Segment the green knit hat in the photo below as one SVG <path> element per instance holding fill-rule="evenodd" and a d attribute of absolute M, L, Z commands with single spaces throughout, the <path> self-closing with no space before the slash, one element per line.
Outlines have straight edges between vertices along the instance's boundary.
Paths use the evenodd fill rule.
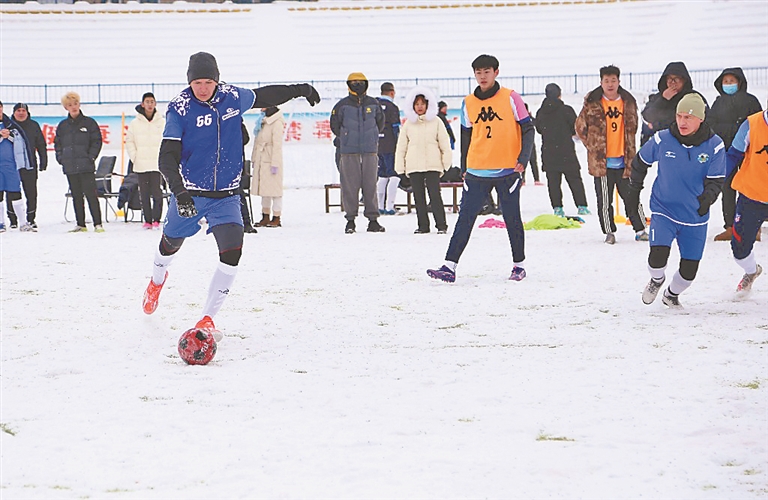
<path fill-rule="evenodd" d="M 702 120 L 705 120 L 705 104 L 701 96 L 694 92 L 685 95 L 679 102 L 676 109 L 676 113 L 686 113 L 694 116 Z"/>

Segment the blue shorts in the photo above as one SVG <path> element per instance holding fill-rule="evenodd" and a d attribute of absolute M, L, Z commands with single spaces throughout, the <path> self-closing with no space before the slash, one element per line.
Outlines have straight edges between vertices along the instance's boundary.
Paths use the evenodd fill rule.
<path fill-rule="evenodd" d="M 689 260 L 699 261 L 702 259 L 707 235 L 707 224 L 693 226 L 680 224 L 671 220 L 666 217 L 654 214 L 651 218 L 651 222 L 649 232 L 649 243 L 651 247 L 656 246 L 662 246 L 671 247 L 673 240 L 677 240 L 681 258 Z"/>
<path fill-rule="evenodd" d="M 234 223 L 243 226 L 239 194 L 222 198 L 192 197 L 194 203 L 198 213 L 195 217 L 183 218 L 178 213 L 175 195 L 171 196 L 163 230 L 164 234 L 171 238 L 184 238 L 192 236 L 200 230 L 200 220 L 205 217 L 209 226 L 207 233 L 210 233 L 212 228 L 218 225 Z"/>
<path fill-rule="evenodd" d="M 20 176 L 18 170 L 0 169 L 0 192 L 21 192 L 21 185 Z"/>

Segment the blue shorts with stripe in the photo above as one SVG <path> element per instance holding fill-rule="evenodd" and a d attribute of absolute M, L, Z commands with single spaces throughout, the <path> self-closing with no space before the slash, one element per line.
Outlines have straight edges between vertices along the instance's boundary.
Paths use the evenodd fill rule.
<path fill-rule="evenodd" d="M 210 233 L 212 228 L 218 225 L 234 223 L 243 226 L 239 194 L 222 198 L 192 197 L 197 213 L 196 217 L 184 218 L 178 214 L 176 196 L 171 196 L 163 230 L 164 234 L 171 238 L 184 238 L 192 236 L 201 229 L 200 220 L 205 217 L 209 226 L 207 233 Z"/>
<path fill-rule="evenodd" d="M 681 258 L 689 260 L 700 261 L 703 256 L 707 233 L 707 224 L 697 225 L 687 225 L 676 222 L 662 215 L 652 214 L 649 235 L 649 243 L 651 247 L 656 246 L 664 246 L 671 247 L 673 241 L 677 239 L 677 244 L 679 249 Z"/>

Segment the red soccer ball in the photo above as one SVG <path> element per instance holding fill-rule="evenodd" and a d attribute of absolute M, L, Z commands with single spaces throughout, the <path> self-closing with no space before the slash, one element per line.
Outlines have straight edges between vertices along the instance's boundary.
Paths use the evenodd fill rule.
<path fill-rule="evenodd" d="M 178 351 L 182 360 L 191 365 L 206 365 L 214 358 L 217 350 L 217 345 L 212 334 L 198 328 L 193 328 L 183 333 L 180 338 L 178 344 Z"/>

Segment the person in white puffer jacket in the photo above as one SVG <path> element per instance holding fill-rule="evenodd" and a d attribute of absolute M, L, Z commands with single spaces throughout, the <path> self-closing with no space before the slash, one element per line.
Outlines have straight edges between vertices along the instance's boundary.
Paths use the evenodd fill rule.
<path fill-rule="evenodd" d="M 155 96 L 150 92 L 143 94 L 141 105 L 136 105 L 137 117 L 129 124 L 126 139 L 126 148 L 133 165 L 133 172 L 137 173 L 139 180 L 139 191 L 144 221 L 143 228 L 148 229 L 159 228 L 163 209 L 163 195 L 161 187 L 162 177 L 159 168 L 159 153 L 166 121 L 162 113 L 157 113 Z"/>
<path fill-rule="evenodd" d="M 430 203 L 438 234 L 445 234 L 447 230 L 446 217 L 440 189 L 440 178 L 445 171 L 451 167 L 452 155 L 449 136 L 443 123 L 437 118 L 438 110 L 438 99 L 429 88 L 418 86 L 410 90 L 406 97 L 404 109 L 406 120 L 400 131 L 395 154 L 395 170 L 400 175 L 404 175 L 410 179 L 416 208 L 418 226 L 414 234 L 430 233 L 425 187 L 429 195 Z"/>

